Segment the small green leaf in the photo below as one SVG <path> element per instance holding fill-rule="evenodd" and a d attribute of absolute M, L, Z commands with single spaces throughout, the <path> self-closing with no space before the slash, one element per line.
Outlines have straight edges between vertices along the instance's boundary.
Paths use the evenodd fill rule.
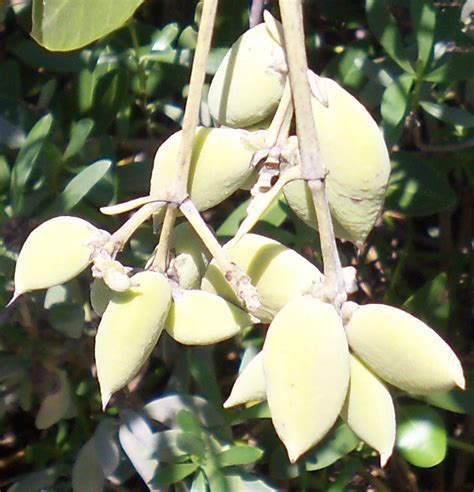
<path fill-rule="evenodd" d="M 418 49 L 417 74 L 422 74 L 428 64 L 430 57 L 434 38 L 436 23 L 436 12 L 432 0 L 410 0 L 410 12 L 414 30 L 416 34 Z"/>
<path fill-rule="evenodd" d="M 84 118 L 76 122 L 72 130 L 70 140 L 65 150 L 64 155 L 64 159 L 67 160 L 74 156 L 82 149 L 94 126 L 94 121 L 88 118 Z"/>
<path fill-rule="evenodd" d="M 469 128 L 474 128 L 474 114 L 459 108 L 450 106 L 443 104 L 438 104 L 427 101 L 423 101 L 419 104 L 424 110 L 432 116 L 440 120 L 451 124 Z"/>
<path fill-rule="evenodd" d="M 237 465 L 246 465 L 254 462 L 260 459 L 263 454 L 263 450 L 255 446 L 245 445 L 236 445 L 238 446 L 233 446 L 229 449 L 225 450 L 216 456 L 216 461 L 219 468 Z"/>
<path fill-rule="evenodd" d="M 447 444 L 447 433 L 443 420 L 436 411 L 426 406 L 420 405 L 412 405 L 399 408 L 398 413 L 399 422 L 397 429 L 397 441 L 396 445 L 400 453 L 407 461 L 415 466 L 426 468 L 432 467 L 442 462 L 446 454 Z"/>
<path fill-rule="evenodd" d="M 153 455 L 157 458 L 159 462 L 164 462 L 173 463 L 180 459 L 186 455 L 204 456 L 204 442 L 195 432 L 183 432 L 182 430 L 174 429 L 170 430 L 162 431 L 154 434 L 153 445 L 154 450 Z"/>
<path fill-rule="evenodd" d="M 431 394 L 429 395 L 417 397 L 415 398 L 422 399 L 431 405 L 453 412 L 474 415 L 474 387 L 467 385 L 466 390 L 454 389 L 449 391 Z"/>
<path fill-rule="evenodd" d="M 381 106 L 381 113 L 383 120 L 383 125 L 385 137 L 388 146 L 391 147 L 400 137 L 403 131 L 405 119 L 409 109 L 409 97 L 412 85 L 414 81 L 413 77 L 407 73 L 395 78 L 392 84 L 385 89 L 382 99 Z"/>
<path fill-rule="evenodd" d="M 202 428 L 196 415 L 191 411 L 187 409 L 181 409 L 177 414 L 176 418 L 176 422 L 180 429 L 185 432 L 189 432 L 199 437 L 202 433 Z"/>
<path fill-rule="evenodd" d="M 457 81 L 468 80 L 474 77 L 474 52 L 461 53 L 453 53 L 449 59 L 441 66 L 435 69 L 423 77 L 425 81 L 445 83 L 450 84 Z"/>
<path fill-rule="evenodd" d="M 450 186 L 445 174 L 439 168 L 435 158 L 423 159 L 417 152 L 401 152 L 396 154 L 392 163 L 392 171 L 387 192 L 385 208 L 398 211 L 409 216 L 421 216 L 430 215 L 447 209 L 456 203 L 457 196 Z"/>
<path fill-rule="evenodd" d="M 39 44 L 52 51 L 67 51 L 80 48 L 100 38 L 121 27 L 134 13 L 143 0 L 50 0 L 46 3 L 41 0 L 33 0 L 32 29 L 32 36 Z"/>
<path fill-rule="evenodd" d="M 250 200 L 246 200 L 231 212 L 217 230 L 217 234 L 219 237 L 228 236 L 230 237 L 234 235 L 238 229 L 240 223 L 246 216 L 246 212 L 250 202 Z"/>
<path fill-rule="evenodd" d="M 437 330 L 446 329 L 447 325 L 450 307 L 447 282 L 448 278 L 446 273 L 443 272 L 431 280 L 426 283 L 402 304 L 403 309 L 420 318 L 431 327 Z"/>
<path fill-rule="evenodd" d="M 389 7 L 389 3 L 385 0 L 366 0 L 366 5 L 367 17 L 371 31 L 375 34 L 380 43 L 395 62 L 399 64 L 406 72 L 413 74 L 414 71 L 408 59 L 408 57 L 402 42 L 402 39 L 398 30 L 396 21 L 390 12 Z"/>
<path fill-rule="evenodd" d="M 333 430 L 320 444 L 316 446 L 314 450 L 309 452 L 306 457 L 306 469 L 310 471 L 319 470 L 329 466 L 355 449 L 355 447 L 359 444 L 360 440 L 345 423 L 342 423 Z"/>
<path fill-rule="evenodd" d="M 44 144 L 47 140 L 51 131 L 53 123 L 53 115 L 47 114 L 38 121 L 29 133 L 17 157 L 12 171 L 11 182 L 11 192 L 14 212 L 17 213 L 21 210 L 24 199 L 23 195 L 26 185 L 36 163 L 37 163 Z"/>
<path fill-rule="evenodd" d="M 200 467 L 199 463 L 185 463 L 183 464 L 175 464 L 167 466 L 159 465 L 151 482 L 154 485 L 167 485 L 179 482 L 194 472 Z"/>
<path fill-rule="evenodd" d="M 71 180 L 63 191 L 47 211 L 44 215 L 51 215 L 57 212 L 66 212 L 70 210 L 82 200 L 99 181 L 103 178 L 110 168 L 112 164 L 110 160 L 100 160 L 89 166 L 84 169 Z"/>

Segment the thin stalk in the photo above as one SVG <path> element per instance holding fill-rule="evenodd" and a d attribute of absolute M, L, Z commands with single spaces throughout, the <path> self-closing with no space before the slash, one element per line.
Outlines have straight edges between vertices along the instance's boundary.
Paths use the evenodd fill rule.
<path fill-rule="evenodd" d="M 180 206 L 180 210 L 199 236 L 223 273 L 224 276 L 238 297 L 243 300 L 247 308 L 250 312 L 254 312 L 260 305 L 259 298 L 256 289 L 251 283 L 250 278 L 244 273 L 240 269 L 237 265 L 230 261 L 225 251 L 212 233 L 196 208 L 192 202 L 188 197 Z"/>
<path fill-rule="evenodd" d="M 173 197 L 175 202 L 180 203 L 186 199 L 187 194 L 189 170 L 191 162 L 192 152 L 195 133 L 199 120 L 199 115 L 202 90 L 205 78 L 208 56 L 210 49 L 218 0 L 204 0 L 195 54 L 193 62 L 190 80 L 189 90 L 183 122 L 181 142 L 177 158 L 177 168 L 175 177 L 170 196 Z"/>
<path fill-rule="evenodd" d="M 112 254 L 116 254 L 118 251 L 122 250 L 124 246 L 139 226 L 148 219 L 164 205 L 164 202 L 153 202 L 143 206 L 139 209 L 116 231 L 112 234 L 110 242 L 113 246 Z"/>
<path fill-rule="evenodd" d="M 165 273 L 169 265 L 169 252 L 172 233 L 176 219 L 177 213 L 177 209 L 173 204 L 168 204 L 165 215 L 159 241 L 158 244 L 152 266 Z"/>
<path fill-rule="evenodd" d="M 207 62 L 210 49 L 216 13 L 218 0 L 204 0 L 196 48 L 191 72 L 188 96 L 183 120 L 181 140 L 177 158 L 177 169 L 169 194 L 173 203 L 168 204 L 162 230 L 155 257 L 153 261 L 153 266 L 163 271 L 167 270 L 169 255 L 169 248 L 177 211 L 177 205 L 183 202 L 188 196 L 188 181 L 196 129 L 198 124 L 202 91 L 206 74 Z"/>
<path fill-rule="evenodd" d="M 301 162 L 301 178 L 307 181 L 312 194 L 318 224 L 324 267 L 325 281 L 324 286 L 326 300 L 333 303 L 338 309 L 348 296 L 345 291 L 341 265 L 337 249 L 333 227 L 325 187 L 326 170 L 321 157 L 319 143 L 313 117 L 311 105 L 311 92 L 307 75 L 308 70 L 305 47 L 302 5 L 301 0 L 291 1 L 279 0 L 283 26 L 290 81 L 292 92 Z"/>

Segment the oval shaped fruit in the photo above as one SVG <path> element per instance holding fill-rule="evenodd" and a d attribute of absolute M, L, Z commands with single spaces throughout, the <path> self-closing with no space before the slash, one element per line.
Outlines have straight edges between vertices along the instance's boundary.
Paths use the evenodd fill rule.
<path fill-rule="evenodd" d="M 350 346 L 356 355 L 377 375 L 389 383 L 406 391 L 421 394 L 427 394 L 446 390 L 456 386 L 464 388 L 465 382 L 462 368 L 460 362 L 448 344 L 433 330 L 417 318 L 399 309 L 390 306 L 378 304 L 370 304 L 361 307 L 355 311 L 346 327 L 346 331 Z"/>
<path fill-rule="evenodd" d="M 328 106 L 323 105 L 317 98 L 312 97 L 312 107 L 320 148 L 321 156 L 327 168 L 326 191 L 337 237 L 350 241 L 361 247 L 381 212 L 390 173 L 390 162 L 388 152 L 381 132 L 376 123 L 366 109 L 348 92 L 331 79 L 318 77 L 318 84 L 327 96 Z M 310 189 L 301 181 L 295 181 L 285 186 L 284 193 L 290 206 L 300 218 L 313 227 L 317 228 L 317 222 L 312 203 Z"/>
<path fill-rule="evenodd" d="M 174 294 L 174 302 L 171 307 L 166 326 L 167 333 L 178 342 L 189 345 L 204 345 L 218 342 L 236 335 L 241 329 L 252 324 L 251 318 L 246 312 L 214 294 L 198 290 L 183 290 Z"/>
<path fill-rule="evenodd" d="M 176 255 L 171 262 L 171 267 L 176 275 L 179 285 L 185 289 L 193 289 L 198 288 L 209 262 L 209 254 L 204 244 L 188 222 L 183 222 L 174 228 L 171 243 L 171 247 Z"/>
<path fill-rule="evenodd" d="M 260 298 L 261 306 L 255 313 L 262 321 L 270 321 L 281 308 L 294 298 L 310 292 L 314 283 L 320 283 L 324 280 L 321 272 L 311 263 L 299 254 L 275 240 L 255 234 L 246 234 L 239 242 L 228 249 L 229 258 L 234 262 L 250 277 L 252 284 L 256 287 Z M 241 305 L 241 303 L 228 284 L 215 262 L 211 261 L 201 284 L 201 288 L 210 292 L 214 292 L 235 304 Z"/>
<path fill-rule="evenodd" d="M 282 48 L 272 35 L 266 25 L 262 23 L 245 32 L 232 46 L 225 56 L 214 76 L 209 89 L 208 103 L 211 116 L 219 123 L 228 127 L 241 128 L 248 127 L 265 119 L 274 113 L 282 96 L 286 73 L 285 55 Z"/>
<path fill-rule="evenodd" d="M 254 151 L 241 139 L 247 132 L 243 130 L 227 128 L 210 128 L 198 127 L 194 141 L 188 185 L 188 191 L 191 199 L 198 210 L 204 211 L 218 204 L 235 192 L 249 177 L 254 170 L 251 166 L 251 161 Z M 151 180 L 150 195 L 166 199 L 175 197 L 168 197 L 168 193 L 177 172 L 177 157 L 181 139 L 182 131 L 178 131 L 170 137 L 161 145 L 156 154 Z"/>
<path fill-rule="evenodd" d="M 27 291 L 48 288 L 66 282 L 79 274 L 89 265 L 94 248 L 93 241 L 101 236 L 101 231 L 85 220 L 70 216 L 62 216 L 48 220 L 33 230 L 26 240 L 18 256 L 15 273 L 15 291 L 14 298 Z"/>
<path fill-rule="evenodd" d="M 228 398 L 223 404 L 224 408 L 228 408 L 249 402 L 256 401 L 262 401 L 266 399 L 266 395 L 265 378 L 263 370 L 263 352 L 261 351 L 251 360 L 238 376 L 233 386 L 230 394 Z"/>
<path fill-rule="evenodd" d="M 382 468 L 386 463 L 393 451 L 395 441 L 396 429 L 395 411 L 390 393 L 380 380 L 355 357 L 350 355 L 350 382 L 348 394 L 340 416 L 345 420 L 353 432 L 361 439 L 379 452 Z"/>
<path fill-rule="evenodd" d="M 132 276 L 132 282 L 135 286 L 124 292 L 114 292 L 99 324 L 95 345 L 95 357 L 103 407 L 105 408 L 112 394 L 126 385 L 138 372 L 146 361 L 154 347 L 164 327 L 171 303 L 171 291 L 167 278 L 158 272 L 144 271 Z"/>
<path fill-rule="evenodd" d="M 334 307 L 309 296 L 304 296 L 293 300 L 281 309 L 270 325 L 263 348 L 263 366 L 265 378 L 267 398 L 276 432 L 285 445 L 291 462 L 295 462 L 304 452 L 319 442 L 332 426 L 339 415 L 347 393 L 350 369 L 347 342 L 342 322 Z"/>
<path fill-rule="evenodd" d="M 90 289 L 90 297 L 91 305 L 95 313 L 100 317 L 102 317 L 112 296 L 114 292 L 113 290 L 109 288 L 102 278 L 96 278 L 92 283 Z"/>

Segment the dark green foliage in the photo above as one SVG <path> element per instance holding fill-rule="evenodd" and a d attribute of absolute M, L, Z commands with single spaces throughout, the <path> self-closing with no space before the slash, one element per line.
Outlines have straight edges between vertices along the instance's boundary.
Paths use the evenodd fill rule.
<path fill-rule="evenodd" d="M 0 339 L 0 437 L 2 441 L 0 488 L 14 492 L 40 490 L 69 491 L 124 490 L 137 491 L 177 483 L 171 490 L 318 490 L 322 491 L 403 490 L 416 479 L 420 490 L 439 490 L 433 484 L 445 483 L 445 490 L 471 490 L 474 486 L 472 432 L 474 397 L 472 386 L 472 260 L 469 256 L 473 239 L 474 39 L 468 17 L 461 20 L 462 2 L 383 0 L 306 2 L 306 33 L 310 68 L 336 79 L 364 103 L 380 123 L 390 147 L 393 168 L 384 213 L 362 252 L 345 243 L 339 246 L 344 265 L 357 264 L 361 288 L 353 300 L 391 303 L 417 315 L 442 335 L 462 358 L 469 388 L 423 397 L 399 397 L 398 449 L 383 475 L 370 472 L 377 464 L 374 452 L 362 444 L 342 422 L 297 465 L 291 465 L 272 427 L 266 403 L 229 411 L 222 409 L 243 353 L 261 348 L 265 332 L 258 326 L 227 342 L 206 348 L 185 348 L 164 336 L 144 372 L 139 375 L 136 387 L 118 394 L 104 415 L 93 369 L 93 338 L 98 322 L 89 304 L 90 274 L 84 274 L 64 285 L 26 295 L 8 309 L 16 255 L 31 229 L 46 219 L 63 214 L 77 215 L 112 233 L 125 219 L 101 215 L 98 208 L 147 194 L 153 156 L 160 143 L 181 125 L 198 24 L 199 2 L 141 1 L 107 2 L 120 22 L 101 25 L 101 18 L 76 44 L 55 46 L 76 51 L 47 51 L 28 34 L 33 14 L 33 37 L 44 44 L 63 42 L 61 32 L 44 32 L 39 9 L 43 2 L 0 4 Z M 315 233 L 299 221 L 281 198 L 266 213 L 255 229 L 299 250 L 320 267 L 319 243 Z M 247 0 L 221 0 L 208 70 L 208 83 L 228 47 L 248 26 Z M 245 215 L 247 195 L 237 194 L 206 216 L 221 241 L 232 236 Z M 143 267 L 157 242 L 150 225 L 143 225 L 123 253 L 124 263 Z M 202 125 L 211 123 L 205 102 L 201 112 Z M 131 12 L 124 19 L 118 16 L 123 2 Z M 433 467 L 439 467 L 421 472 L 416 467 Z"/>

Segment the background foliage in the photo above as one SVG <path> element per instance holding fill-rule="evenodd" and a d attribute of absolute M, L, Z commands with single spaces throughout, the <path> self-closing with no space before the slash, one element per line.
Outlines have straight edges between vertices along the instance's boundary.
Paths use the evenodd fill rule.
<path fill-rule="evenodd" d="M 210 348 L 182 347 L 163 336 L 145 370 L 102 413 L 93 364 L 93 339 L 98 322 L 88 301 L 89 274 L 44 292 L 31 293 L 0 314 L 0 486 L 12 492 L 40 490 L 63 491 L 146 490 L 143 480 L 153 479 L 152 491 L 171 483 L 176 490 L 206 490 L 206 476 L 212 490 L 378 490 L 473 490 L 472 466 L 474 425 L 472 326 L 472 200 L 474 128 L 474 43 L 472 2 L 417 0 L 305 1 L 307 48 L 311 68 L 337 80 L 361 100 L 381 124 L 391 151 L 393 168 L 384 215 L 360 254 L 349 244 L 339 244 L 343 263 L 358 265 L 360 289 L 355 298 L 358 302 L 379 301 L 403 307 L 436 328 L 462 358 L 469 389 L 417 398 L 397 397 L 398 450 L 384 471 L 377 467 L 376 457 L 342 423 L 298 465 L 290 465 L 269 421 L 266 405 L 224 412 L 221 407 L 240 364 L 257 352 L 265 334 L 257 328 Z M 43 220 L 62 214 L 78 215 L 111 232 L 124 218 L 102 216 L 97 208 L 147 194 L 153 154 L 161 142 L 180 127 L 199 20 L 200 3 L 187 0 L 131 0 L 95 2 L 91 0 L 0 3 L 0 303 L 5 306 L 12 294 L 15 258 L 28 233 Z M 320 266 L 318 238 L 279 200 L 258 224 L 257 231 L 290 245 Z M 248 1 L 222 0 L 208 68 L 209 81 L 227 49 L 248 26 Z M 238 194 L 204 216 L 222 240 L 233 234 L 246 211 L 246 195 Z M 123 254 L 124 263 L 143 267 L 157 240 L 148 224 L 138 231 Z M 211 125 L 204 97 L 200 123 Z"/>

